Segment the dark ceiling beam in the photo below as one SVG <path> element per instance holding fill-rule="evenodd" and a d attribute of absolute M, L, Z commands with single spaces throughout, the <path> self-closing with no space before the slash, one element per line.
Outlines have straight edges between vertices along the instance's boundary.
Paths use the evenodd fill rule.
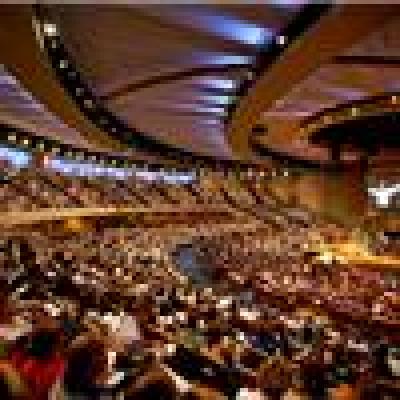
<path fill-rule="evenodd" d="M 139 90 L 146 89 L 158 85 L 166 84 L 180 80 L 195 77 L 200 77 L 209 75 L 246 70 L 246 66 L 241 64 L 230 64 L 228 65 L 198 66 L 186 70 L 163 74 L 155 76 L 136 82 L 129 83 L 116 89 L 110 91 L 106 94 L 99 97 L 103 101 L 112 101 L 130 94 Z"/>
<path fill-rule="evenodd" d="M 355 64 L 358 65 L 374 66 L 379 67 L 392 67 L 396 68 L 400 67 L 400 57 L 383 56 L 367 55 L 342 55 L 334 58 L 333 61 L 334 64 L 351 65 Z"/>
<path fill-rule="evenodd" d="M 372 31 L 376 31 L 399 15 L 399 10 L 394 4 L 370 4 L 366 5 L 345 3 L 335 6 L 332 12 L 321 17 L 318 23 L 302 35 L 301 40 L 296 40 L 293 46 L 289 45 L 282 57 L 258 78 L 256 82 L 241 99 L 232 116 L 228 128 L 228 139 L 236 156 L 246 159 L 251 155 L 249 136 L 253 126 L 258 123 L 263 112 L 269 109 L 277 99 L 281 98 L 297 84 L 305 79 L 320 66 L 330 62 L 333 58 L 364 38 Z M 290 137 L 291 142 L 294 137 Z"/>
<path fill-rule="evenodd" d="M 338 103 L 331 107 L 324 108 L 308 117 L 304 118 L 301 122 L 300 126 L 305 127 L 319 120 L 325 116 L 328 116 L 346 110 L 350 110 L 355 107 L 359 107 L 368 104 L 374 105 L 375 102 L 377 105 L 377 111 L 378 109 L 378 103 L 383 100 L 389 99 L 392 97 L 400 97 L 400 93 L 396 91 L 397 92 L 386 92 L 381 94 L 364 97 L 360 99 L 352 100 Z"/>
<path fill-rule="evenodd" d="M 0 40 L 0 61 L 10 73 L 14 75 L 25 89 L 34 94 L 37 99 L 69 126 L 75 129 L 89 142 L 106 150 L 115 150 L 119 151 L 124 149 L 121 144 L 113 140 L 105 133 L 89 122 L 60 84 L 45 56 L 40 50 L 32 25 L 33 21 L 33 10 L 31 5 L 25 4 L 16 5 L 8 4 L 1 7 Z"/>
<path fill-rule="evenodd" d="M 370 115 L 354 119 L 343 121 L 323 127 L 312 135 L 310 139 L 313 143 L 324 143 L 340 145 L 348 144 L 353 146 L 357 149 L 375 153 L 381 148 L 396 149 L 400 149 L 400 139 L 397 133 L 400 120 L 400 113 L 396 112 L 385 112 L 374 115 Z"/>

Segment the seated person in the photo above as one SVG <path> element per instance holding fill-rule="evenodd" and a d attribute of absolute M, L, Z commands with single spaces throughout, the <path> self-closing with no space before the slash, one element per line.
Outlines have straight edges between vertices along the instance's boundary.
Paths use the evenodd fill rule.
<path fill-rule="evenodd" d="M 22 380 L 30 392 L 31 399 L 47 399 L 49 391 L 55 382 L 62 376 L 65 366 L 65 362 L 59 346 L 60 344 L 61 335 L 59 331 L 38 330 L 32 334 L 19 338 L 16 342 L 9 354 L 9 360 L 11 364 L 20 375 Z"/>
<path fill-rule="evenodd" d="M 63 382 L 65 398 L 72 400 L 86 400 L 109 399 L 115 398 L 115 391 L 113 385 L 109 385 L 109 378 L 107 350 L 105 345 L 99 340 L 90 339 L 77 348 L 73 349 L 69 356 L 67 369 L 66 369 Z"/>

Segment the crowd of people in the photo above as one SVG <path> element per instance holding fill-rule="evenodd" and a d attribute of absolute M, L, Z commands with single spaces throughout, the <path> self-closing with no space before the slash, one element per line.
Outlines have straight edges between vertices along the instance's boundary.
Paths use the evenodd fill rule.
<path fill-rule="evenodd" d="M 4 291 L 12 298 L 15 316 L 8 315 L 3 326 L 3 341 L 13 330 L 11 345 L 4 352 L 4 375 L 15 387 L 38 384 L 24 369 L 25 341 L 36 340 L 36 332 L 46 332 L 45 339 L 37 339 L 39 343 L 53 343 L 57 356 L 44 364 L 56 375 L 38 379 L 45 387 L 33 390 L 42 396 L 57 392 L 75 398 L 72 392 L 94 392 L 86 398 L 115 398 L 122 393 L 138 396 L 147 390 L 160 391 L 160 384 L 173 389 L 172 399 L 178 396 L 202 396 L 202 385 L 208 390 L 205 398 L 243 398 L 246 391 L 262 398 L 297 398 L 283 396 L 327 396 L 328 391 L 347 385 L 355 390 L 368 389 L 363 398 L 372 398 L 378 379 L 396 379 L 396 333 L 382 328 L 392 318 L 389 328 L 397 325 L 396 308 L 376 300 L 397 295 L 397 286 L 380 275 L 367 276 L 361 271 L 332 265 L 314 263 L 303 257 L 310 257 L 301 245 L 301 238 L 285 243 L 277 228 L 264 224 L 246 235 L 239 227 L 231 232 L 198 232 L 184 248 L 193 250 L 192 263 L 204 270 L 207 279 L 197 280 L 179 267 L 176 252 L 171 258 L 171 250 L 187 236 L 159 228 L 143 232 L 133 226 L 61 235 L 39 234 L 4 238 L 2 263 L 8 268 L 3 277 Z M 129 370 L 117 367 L 101 370 L 100 365 L 106 365 L 109 351 L 129 364 Z M 78 385 L 80 363 L 93 369 L 84 388 Z M 320 370 L 317 384 L 306 380 L 315 373 L 312 368 Z M 372 322 L 376 322 L 381 329 L 374 338 Z M 337 377 L 343 364 L 346 377 Z M 391 365 L 386 359 L 392 352 L 394 361 Z M 149 384 L 144 376 L 154 377 Z M 9 304 L 2 308 L 12 312 Z M 139 386 L 142 378 L 148 383 Z M 363 311 L 361 306 L 363 301 L 367 302 Z M 141 359 L 139 365 L 131 360 Z M 15 327 L 17 319 L 21 327 Z"/>
<path fill-rule="evenodd" d="M 211 195 L 204 189 L 198 181 L 181 183 L 168 183 L 161 179 L 147 179 L 143 177 L 130 176 L 123 179 L 107 176 L 81 176 L 62 173 L 45 167 L 37 166 L 29 166 L 21 168 L 16 168 L 8 164 L 2 171 L 0 186 L 0 208 L 2 212 L 17 211 L 34 211 L 47 208 L 96 207 L 148 207 L 173 206 L 217 206 L 222 204 L 218 200 L 218 195 Z"/>
<path fill-rule="evenodd" d="M 135 220 L 94 229 L 80 228 L 73 231 L 37 229 L 2 232 L 0 240 L 1 316 L 0 389 L 12 399 L 123 399 L 259 399 L 355 399 L 396 398 L 398 392 L 400 343 L 397 329 L 400 319 L 398 277 L 395 272 L 368 270 L 352 265 L 341 264 L 329 257 L 319 257 L 309 240 L 342 241 L 352 235 L 347 229 L 302 207 L 284 204 L 255 173 L 237 177 L 216 171 L 205 174 L 194 184 L 170 185 L 159 182 L 140 182 L 135 178 L 124 180 L 63 176 L 37 168 L 5 174 L 2 186 L 4 197 L 13 194 L 2 206 L 23 210 L 15 192 L 31 207 L 136 206 L 198 204 L 224 206 L 232 212 L 232 226 L 223 221 L 210 225 L 206 221 L 182 227 L 176 221 L 143 229 Z"/>

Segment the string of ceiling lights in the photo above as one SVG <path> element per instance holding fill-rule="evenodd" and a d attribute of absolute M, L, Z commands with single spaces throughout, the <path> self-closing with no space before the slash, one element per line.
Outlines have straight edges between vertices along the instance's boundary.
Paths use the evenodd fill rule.
<path fill-rule="evenodd" d="M 34 9 L 33 26 L 40 46 L 47 56 L 56 75 L 65 90 L 78 106 L 80 110 L 94 125 L 114 139 L 129 146 L 130 148 L 148 155 L 156 155 L 165 160 L 178 160 L 182 163 L 191 164 L 209 164 L 215 162 L 215 158 L 210 155 L 197 154 L 185 149 L 164 143 L 129 126 L 107 109 L 94 94 L 88 84 L 85 82 L 67 51 L 62 41 L 62 36 L 58 26 L 49 19 L 43 7 L 36 5 Z"/>
<path fill-rule="evenodd" d="M 0 145 L 8 147 L 34 155 L 40 155 L 45 154 L 55 158 L 60 158 L 66 160 L 83 163 L 92 163 L 102 167 L 128 169 L 146 169 L 150 171 L 157 171 L 168 170 L 174 173 L 185 173 L 189 169 L 169 166 L 161 163 L 152 163 L 142 160 L 130 160 L 125 157 L 119 156 L 112 156 L 106 153 L 95 152 L 78 148 L 72 146 L 47 137 L 39 136 L 11 126 L 0 124 Z"/>
<path fill-rule="evenodd" d="M 148 155 L 160 157 L 161 162 L 173 160 L 192 168 L 207 166 L 208 167 L 221 167 L 234 168 L 238 165 L 249 169 L 253 166 L 252 162 L 224 159 L 217 159 L 211 155 L 197 154 L 187 150 L 174 147 L 160 141 L 130 127 L 108 110 L 94 94 L 88 84 L 84 81 L 62 42 L 62 35 L 57 25 L 49 19 L 43 7 L 38 5 L 34 7 L 33 25 L 39 45 L 45 52 L 56 75 L 66 91 L 78 106 L 82 112 L 93 124 L 113 138 L 125 144 L 142 155 L 145 161 Z M 264 55 L 255 64 L 255 70 L 259 73 L 265 70 L 265 65 L 274 61 L 280 56 L 286 47 L 291 44 L 327 10 L 327 4 L 321 5 L 310 5 L 306 6 L 300 14 L 281 33 L 275 37 L 275 45 L 269 45 L 260 54 Z M 102 162 L 113 165 L 123 165 L 130 162 L 123 158 L 89 155 L 89 159 L 103 160 Z M 268 157 L 283 162 L 299 164 L 307 168 L 308 164 L 304 164 L 299 160 L 293 160 L 288 156 L 270 153 Z M 83 158 L 87 157 L 86 153 L 81 150 L 75 151 L 70 149 L 64 152 L 72 157 Z M 257 76 L 251 74 L 247 77 L 254 81 Z M 61 144 L 55 144 L 56 148 Z"/>
<path fill-rule="evenodd" d="M 357 101 L 352 101 L 332 108 L 328 108 L 302 121 L 300 131 L 302 138 L 309 138 L 314 133 L 330 125 L 336 125 L 348 121 L 378 114 L 393 113 L 400 113 L 400 92 L 391 92 L 381 95 L 371 97 Z"/>

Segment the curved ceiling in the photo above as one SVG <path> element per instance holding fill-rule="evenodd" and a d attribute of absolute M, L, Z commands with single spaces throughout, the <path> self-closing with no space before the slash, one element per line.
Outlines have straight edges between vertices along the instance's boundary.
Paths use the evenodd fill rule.
<path fill-rule="evenodd" d="M 48 137 L 73 146 L 91 150 L 102 150 L 84 138 L 79 131 L 69 126 L 57 116 L 53 113 L 27 90 L 21 84 L 4 66 L 0 64 L 0 94 L 1 98 L 0 107 L 0 122 L 7 124 L 25 131 L 35 133 L 39 132 L 43 136 Z"/>
<path fill-rule="evenodd" d="M 331 161 L 331 155 L 327 148 L 310 140 L 306 133 L 316 117 L 325 122 L 324 116 L 334 109 L 349 110 L 352 106 L 385 95 L 400 93 L 400 8 L 393 5 L 367 5 L 343 4 L 326 7 L 309 19 L 311 6 L 304 1 L 283 2 L 269 4 L 137 5 L 53 5 L 39 6 L 40 30 L 46 31 L 45 22 L 57 32 L 57 39 L 70 58 L 54 60 L 45 58 L 38 48 L 47 49 L 40 39 L 36 41 L 32 28 L 33 11 L 31 6 L 7 7 L 10 11 L 1 27 L 0 50 L 10 48 L 5 33 L 15 24 L 15 36 L 22 44 L 2 53 L 1 59 L 7 68 L 0 71 L 3 102 L 0 108 L 0 117 L 25 130 L 35 130 L 76 146 L 89 148 L 97 145 L 93 137 L 103 138 L 103 149 L 107 151 L 126 149 L 118 146 L 118 134 L 135 138 L 135 132 L 160 143 L 160 148 L 179 158 L 185 151 L 225 159 L 239 158 L 251 162 L 262 160 L 252 144 L 264 149 L 264 154 L 274 154 L 321 162 Z M 60 75 L 61 62 L 73 65 L 89 92 L 93 93 L 93 101 L 100 104 L 117 122 L 109 129 L 90 119 L 78 103 L 78 95 L 73 96 Z M 24 83 L 22 87 L 10 74 L 9 70 Z M 133 148 L 126 153 L 131 158 L 135 152 Z M 47 43 L 53 45 L 51 34 Z"/>
<path fill-rule="evenodd" d="M 305 133 L 308 121 L 313 121 L 312 115 L 323 114 L 333 108 L 350 109 L 353 102 L 357 102 L 388 93 L 400 93 L 400 7 L 393 5 L 347 5 L 338 6 L 330 13 L 322 17 L 315 28 L 305 34 L 302 40 L 290 45 L 280 61 L 270 69 L 251 87 L 242 99 L 230 122 L 230 140 L 236 153 L 251 154 L 250 144 L 253 140 L 264 147 L 300 157 L 330 161 L 330 153 L 327 148 L 314 145 Z M 251 135 L 252 129 L 257 126 L 257 137 Z M 359 118 L 356 112 L 353 117 Z"/>
<path fill-rule="evenodd" d="M 194 5 L 125 5 L 113 6 L 87 5 L 47 6 L 46 12 L 52 22 L 56 24 L 65 47 L 80 72 L 95 94 L 111 112 L 132 127 L 166 143 L 195 152 L 230 158 L 232 154 L 225 132 L 226 107 L 234 98 L 236 89 L 244 79 L 248 79 L 258 52 L 272 42 L 302 8 L 302 2 L 295 1 L 293 5 L 274 3 L 270 5 L 261 4 L 243 5 L 214 4 Z"/>

